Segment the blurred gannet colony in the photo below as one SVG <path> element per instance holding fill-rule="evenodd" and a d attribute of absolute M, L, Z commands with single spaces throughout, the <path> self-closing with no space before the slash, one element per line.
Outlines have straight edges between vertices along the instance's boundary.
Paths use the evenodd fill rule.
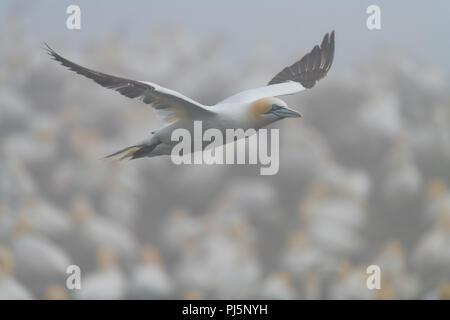
<path fill-rule="evenodd" d="M 279 175 L 263 178 L 253 166 L 176 166 L 162 158 L 123 164 L 98 160 L 105 154 L 136 139 L 157 126 L 153 113 L 148 107 L 96 87 L 89 82 L 54 68 L 43 50 L 31 43 L 9 47 L 3 35 L 0 39 L 0 215 L 0 299 L 139 299 L 184 298 L 365 299 L 416 298 L 437 299 L 450 297 L 450 89 L 446 75 L 440 74 L 438 65 L 416 60 L 401 51 L 387 50 L 361 60 L 346 72 L 336 69 L 309 94 L 292 97 L 291 105 L 298 106 L 304 116 L 302 120 L 282 122 Z M 174 28 L 162 28 L 151 32 L 136 49 L 117 35 L 107 36 L 80 49 L 77 61 L 119 74 L 158 80 L 162 85 L 176 89 L 207 104 L 244 89 L 238 83 L 252 87 L 267 80 L 280 67 L 265 56 L 263 63 L 254 52 L 255 59 L 236 68 L 224 53 L 225 39 L 220 37 L 200 38 Z M 369 291 L 365 286 L 367 265 L 376 264 L 382 268 L 382 290 Z M 72 264 L 79 265 L 82 271 L 81 290 L 66 290 L 66 267 Z M 54 43 L 65 52 L 64 43 Z"/>

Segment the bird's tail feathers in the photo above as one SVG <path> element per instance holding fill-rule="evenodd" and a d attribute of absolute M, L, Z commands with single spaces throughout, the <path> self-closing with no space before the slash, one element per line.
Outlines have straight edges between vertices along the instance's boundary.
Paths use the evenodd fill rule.
<path fill-rule="evenodd" d="M 149 145 L 144 144 L 142 145 L 136 145 L 127 147 L 111 154 L 106 156 L 105 159 L 116 157 L 120 160 L 123 160 L 129 158 L 130 160 L 147 156 L 156 146 L 155 144 Z"/>

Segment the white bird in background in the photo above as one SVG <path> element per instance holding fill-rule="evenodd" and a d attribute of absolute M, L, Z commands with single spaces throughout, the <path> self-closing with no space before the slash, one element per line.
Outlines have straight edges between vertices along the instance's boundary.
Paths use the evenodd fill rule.
<path fill-rule="evenodd" d="M 87 274 L 83 279 L 82 287 L 74 293 L 74 298 L 80 300 L 118 300 L 124 298 L 128 289 L 127 284 L 126 276 L 119 266 L 118 256 L 114 249 L 112 249 L 106 246 L 107 247 L 98 247 L 96 254 L 97 270 Z"/>
<path fill-rule="evenodd" d="M 14 256 L 10 249 L 4 245 L 0 244 L 0 300 L 12 299 L 17 300 L 26 300 L 33 299 L 33 297 L 26 287 L 16 280 L 14 276 L 15 266 L 16 265 Z"/>
<path fill-rule="evenodd" d="M 277 97 L 296 93 L 308 88 L 312 88 L 316 82 L 325 76 L 332 65 L 334 54 L 334 30 L 330 34 L 326 33 L 320 46 L 316 45 L 313 49 L 300 60 L 278 73 L 266 86 L 241 92 L 230 97 L 212 106 L 203 105 L 177 92 L 150 82 L 131 80 L 102 73 L 83 67 L 64 58 L 55 52 L 46 44 L 48 52 L 53 59 L 75 72 L 93 80 L 104 87 L 118 91 L 122 95 L 139 100 L 147 104 L 151 104 L 157 115 L 166 125 L 153 132 L 151 136 L 136 144 L 109 155 L 108 157 L 119 156 L 123 159 L 128 158 L 132 159 L 162 155 L 170 155 L 173 147 L 178 143 L 171 140 L 171 133 L 178 128 L 183 128 L 193 132 L 194 121 L 202 121 L 203 131 L 212 128 L 219 129 L 224 133 L 226 129 L 259 129 L 281 119 L 291 117 L 302 117 L 299 113 L 289 108 L 286 103 Z"/>

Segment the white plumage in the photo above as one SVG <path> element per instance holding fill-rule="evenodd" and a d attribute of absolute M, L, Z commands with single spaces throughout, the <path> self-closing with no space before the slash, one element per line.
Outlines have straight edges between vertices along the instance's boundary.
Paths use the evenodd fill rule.
<path fill-rule="evenodd" d="M 131 275 L 130 284 L 130 296 L 133 298 L 148 299 L 167 299 L 173 296 L 175 287 L 173 281 L 165 269 L 158 250 L 154 246 L 147 244 L 141 248 L 140 259 L 140 264 L 134 267 Z"/>
<path fill-rule="evenodd" d="M 118 257 L 115 251 L 105 247 L 100 247 L 97 251 L 97 266 L 98 270 L 89 273 L 84 276 L 81 285 L 81 289 L 76 291 L 74 295 L 75 299 L 88 299 L 111 300 L 121 299 L 125 297 L 127 290 L 127 281 L 125 275 L 118 265 Z"/>
<path fill-rule="evenodd" d="M 134 159 L 144 157 L 152 157 L 160 155 L 170 155 L 176 142 L 171 140 L 172 132 L 180 127 L 193 132 L 193 123 L 197 120 L 202 121 L 203 130 L 214 128 L 223 132 L 227 129 L 258 129 L 281 119 L 289 117 L 301 117 L 299 113 L 287 107 L 286 103 L 276 97 L 297 93 L 307 88 L 312 88 L 316 82 L 325 76 L 331 67 L 334 56 L 334 31 L 325 35 L 320 46 L 316 45 L 313 49 L 300 60 L 280 72 L 264 87 L 244 91 L 234 95 L 212 106 L 204 105 L 175 91 L 147 81 L 137 81 L 109 75 L 85 68 L 64 58 L 47 46 L 48 52 L 52 58 L 73 71 L 91 79 L 104 87 L 115 90 L 127 97 L 135 99 L 151 105 L 156 112 L 157 117 L 166 125 L 153 132 L 151 136 L 134 145 L 115 152 L 108 157 L 118 156 L 122 159 L 127 158 Z"/>

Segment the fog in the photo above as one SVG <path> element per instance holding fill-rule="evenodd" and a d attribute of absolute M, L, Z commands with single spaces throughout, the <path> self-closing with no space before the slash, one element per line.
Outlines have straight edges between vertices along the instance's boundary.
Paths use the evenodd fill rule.
<path fill-rule="evenodd" d="M 67 1 L 1 2 L 0 73 L 0 299 L 185 299 L 450 299 L 450 104 L 448 75 L 450 47 L 447 43 L 449 3 L 436 1 L 430 9 L 421 3 L 378 1 L 382 11 L 382 30 L 369 32 L 365 24 L 367 4 L 363 1 L 341 4 L 329 1 L 310 3 L 287 1 L 280 4 L 266 2 L 222 3 L 199 2 L 133 2 L 78 1 L 82 14 L 82 29 L 69 31 L 65 26 Z M 280 170 L 275 176 L 260 176 L 258 165 L 175 165 L 166 157 L 119 162 L 101 160 L 105 155 L 141 140 L 161 125 L 149 106 L 121 96 L 69 71 L 52 61 L 42 48 L 44 40 L 65 57 L 93 69 L 133 79 L 145 79 L 180 92 L 202 103 L 213 104 L 241 90 L 264 85 L 280 70 L 305 54 L 330 30 L 336 30 L 336 59 L 328 75 L 311 89 L 284 99 L 304 117 L 284 120 L 270 127 L 280 129 Z M 66 288 L 67 266 L 78 265 L 82 272 L 80 291 Z M 369 290 L 366 285 L 368 265 L 378 265 L 381 270 L 381 290 Z"/>

